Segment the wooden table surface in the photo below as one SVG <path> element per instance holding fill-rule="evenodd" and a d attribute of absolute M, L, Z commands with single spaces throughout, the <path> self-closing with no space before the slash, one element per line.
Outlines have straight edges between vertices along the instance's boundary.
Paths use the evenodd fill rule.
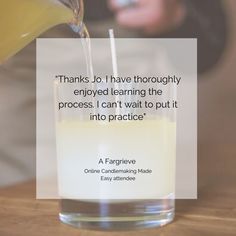
<path fill-rule="evenodd" d="M 187 236 L 212 235 L 217 236 L 236 235 L 236 190 L 234 182 L 227 181 L 213 182 L 216 184 L 210 183 L 202 187 L 199 192 L 199 200 L 177 200 L 176 218 L 174 222 L 161 228 L 157 228 L 142 230 L 123 232 L 100 232 L 76 229 L 65 225 L 59 222 L 58 217 L 58 202 L 54 200 L 35 200 L 35 182 L 31 182 L 3 189 L 0 192 L 0 236 L 13 236 L 17 235 L 22 236 L 40 236 L 44 235 L 57 236 L 64 235 L 69 236 L 82 235 L 87 236 L 92 235 L 96 236 L 103 235 L 125 235 L 129 236 L 136 235 L 158 235 L 162 236 L 175 235 Z"/>

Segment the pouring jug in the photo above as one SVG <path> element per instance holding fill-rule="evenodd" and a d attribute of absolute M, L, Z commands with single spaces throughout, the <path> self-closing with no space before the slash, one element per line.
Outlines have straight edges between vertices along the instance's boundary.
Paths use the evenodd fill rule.
<path fill-rule="evenodd" d="M 55 26 L 60 24 L 67 23 L 73 27 L 71 28 L 79 32 L 79 27 L 83 26 L 82 22 L 84 9 L 82 0 L 13 0 L 1 0 L 0 3 L 0 64 L 15 54 L 24 47 L 41 34 L 51 28 Z"/>

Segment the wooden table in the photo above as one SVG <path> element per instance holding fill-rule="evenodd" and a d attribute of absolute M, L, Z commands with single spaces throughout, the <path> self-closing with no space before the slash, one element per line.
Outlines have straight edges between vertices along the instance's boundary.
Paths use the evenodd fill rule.
<path fill-rule="evenodd" d="M 76 229 L 65 225 L 59 222 L 58 217 L 58 202 L 50 200 L 35 200 L 35 182 L 31 182 L 3 189 L 0 192 L 0 236 L 13 236 L 17 235 L 21 236 L 40 236 L 44 235 L 57 236 L 64 235 L 69 236 L 82 235 L 87 236 L 92 235 L 96 236 L 101 235 L 125 235 L 129 236 L 136 235 L 155 235 L 166 236 L 171 235 L 190 236 L 194 235 L 198 236 L 211 235 L 217 236 L 236 235 L 236 190 L 234 182 L 222 180 L 223 181 L 214 181 L 202 187 L 199 192 L 199 200 L 177 200 L 176 218 L 174 222 L 161 228 L 156 228 L 143 230 L 124 232 L 99 232 Z"/>

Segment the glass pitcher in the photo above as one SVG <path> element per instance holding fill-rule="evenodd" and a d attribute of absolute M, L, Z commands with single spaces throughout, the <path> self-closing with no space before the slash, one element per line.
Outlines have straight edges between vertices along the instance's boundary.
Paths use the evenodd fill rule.
<path fill-rule="evenodd" d="M 84 10 L 82 0 L 13 0 L 1 0 L 0 3 L 0 64 L 10 57 L 17 53 L 20 50 L 46 30 L 60 24 L 67 23 L 71 25 L 73 29 L 79 32 L 83 25 L 82 23 Z"/>

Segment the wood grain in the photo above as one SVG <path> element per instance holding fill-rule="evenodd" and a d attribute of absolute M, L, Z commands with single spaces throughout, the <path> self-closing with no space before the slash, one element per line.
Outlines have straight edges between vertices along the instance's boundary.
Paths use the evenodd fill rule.
<path fill-rule="evenodd" d="M 59 209 L 57 200 L 35 200 L 34 191 L 35 193 L 35 181 L 3 189 L 0 192 L 0 236 L 39 236 L 43 235 L 58 236 L 62 235 L 73 236 L 83 235 L 85 236 L 92 235 L 96 236 L 103 235 L 125 235 L 129 236 L 136 235 L 162 235 L 166 236 L 173 235 L 189 236 L 196 235 L 212 235 L 216 236 L 221 235 L 235 235 L 236 231 L 236 190 L 234 182 L 224 179 L 199 190 L 199 196 L 198 200 L 177 200 L 176 213 L 175 221 L 169 225 L 161 228 L 123 232 L 99 232 L 76 229 L 59 223 L 58 216 Z"/>

